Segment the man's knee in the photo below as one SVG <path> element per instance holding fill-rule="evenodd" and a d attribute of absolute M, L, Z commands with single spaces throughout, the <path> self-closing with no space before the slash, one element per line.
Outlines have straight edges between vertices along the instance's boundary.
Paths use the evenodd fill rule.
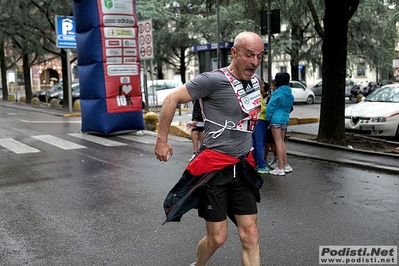
<path fill-rule="evenodd" d="M 227 238 L 227 234 L 221 233 L 217 233 L 219 234 L 208 234 L 208 242 L 211 247 L 216 250 L 217 249 L 223 245 L 226 242 Z"/>
<path fill-rule="evenodd" d="M 250 247 L 258 245 L 258 229 L 256 223 L 250 223 L 252 224 L 247 224 L 241 228 L 239 228 L 239 236 L 243 246 Z"/>

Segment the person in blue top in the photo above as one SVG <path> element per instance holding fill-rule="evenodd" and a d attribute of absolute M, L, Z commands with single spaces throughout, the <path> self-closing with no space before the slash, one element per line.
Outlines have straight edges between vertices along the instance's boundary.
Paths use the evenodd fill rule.
<path fill-rule="evenodd" d="M 266 104 L 265 100 L 269 86 L 262 78 L 262 82 L 260 86 L 261 109 L 252 137 L 253 141 L 254 153 L 254 157 L 256 165 L 256 169 L 258 173 L 262 174 L 269 173 L 270 169 L 267 167 L 265 159 L 265 146 L 267 137 L 266 114 Z"/>
<path fill-rule="evenodd" d="M 273 93 L 267 106 L 266 115 L 266 119 L 270 124 L 272 133 L 275 141 L 276 149 L 278 160 L 278 167 L 268 173 L 272 175 L 284 176 L 285 174 L 293 171 L 292 167 L 288 163 L 287 156 L 286 147 L 284 139 L 290 117 L 290 112 L 293 106 L 294 101 L 294 97 L 292 94 L 292 90 L 289 86 L 290 75 L 285 72 L 281 72 L 276 74 L 275 78 L 277 89 Z"/>

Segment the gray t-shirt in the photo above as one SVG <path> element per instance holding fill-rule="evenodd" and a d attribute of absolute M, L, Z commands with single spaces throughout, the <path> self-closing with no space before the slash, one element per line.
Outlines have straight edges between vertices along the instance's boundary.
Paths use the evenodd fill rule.
<path fill-rule="evenodd" d="M 203 109 L 206 119 L 205 123 L 203 145 L 208 148 L 236 157 L 247 154 L 251 148 L 252 144 L 252 134 L 248 132 L 228 129 L 224 129 L 219 125 L 225 125 L 227 120 L 228 125 L 236 125 L 239 121 L 248 116 L 241 108 L 234 90 L 223 72 L 219 71 L 213 71 L 200 74 L 186 83 L 186 87 L 189 93 L 194 100 L 202 98 L 203 105 Z"/>

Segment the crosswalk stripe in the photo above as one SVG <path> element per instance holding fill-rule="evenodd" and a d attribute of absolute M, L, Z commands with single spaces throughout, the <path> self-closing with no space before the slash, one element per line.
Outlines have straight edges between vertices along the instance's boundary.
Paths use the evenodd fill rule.
<path fill-rule="evenodd" d="M 104 137 L 101 137 L 87 134 L 79 133 L 69 133 L 68 135 L 78 138 L 82 139 L 99 144 L 105 146 L 123 146 L 127 145 L 127 144 L 108 139 Z"/>
<path fill-rule="evenodd" d="M 36 149 L 25 144 L 15 140 L 11 138 L 6 138 L 4 139 L 0 139 L 0 146 L 2 146 L 7 149 L 17 154 L 34 153 L 40 152 L 40 150 Z"/>
<path fill-rule="evenodd" d="M 61 120 L 55 121 L 38 121 L 28 120 L 20 119 L 18 120 L 25 123 L 38 124 L 54 124 L 52 123 L 59 124 L 70 124 L 81 123 L 81 121 L 79 120 L 75 120 L 59 121 Z"/>
<path fill-rule="evenodd" d="M 124 139 L 141 143 L 146 144 L 155 144 L 156 140 L 156 138 L 150 137 L 150 138 L 142 136 L 128 135 L 122 135 L 117 137 L 120 138 Z"/>
<path fill-rule="evenodd" d="M 148 144 L 155 145 L 156 141 L 157 134 L 156 132 L 148 131 L 139 131 L 134 134 L 122 135 L 118 135 L 118 138 L 122 138 L 128 140 L 137 142 L 145 144 Z M 191 142 L 191 140 L 187 138 L 176 136 L 169 134 L 168 139 L 180 142 Z"/>
<path fill-rule="evenodd" d="M 36 136 L 33 136 L 33 139 L 34 138 L 52 145 L 62 149 L 67 150 L 76 149 L 87 148 L 87 147 L 65 140 L 49 135 L 40 135 Z"/>

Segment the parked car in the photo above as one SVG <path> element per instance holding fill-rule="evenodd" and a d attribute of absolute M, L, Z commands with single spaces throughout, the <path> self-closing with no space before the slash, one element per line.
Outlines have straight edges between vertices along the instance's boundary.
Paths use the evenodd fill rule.
<path fill-rule="evenodd" d="M 49 89 L 43 89 L 36 92 L 32 94 L 33 97 L 37 97 L 42 102 L 46 102 L 46 95 L 47 97 L 47 101 L 48 103 L 51 99 L 51 95 L 59 91 L 60 89 L 62 92 L 62 83 L 59 83 L 53 86 Z M 54 96 L 57 97 L 58 95 Z M 54 98 L 53 96 L 52 98 Z"/>
<path fill-rule="evenodd" d="M 62 83 L 60 83 L 54 86 L 49 90 L 46 92 L 47 100 L 50 101 L 54 98 L 58 99 L 60 92 L 64 91 L 63 90 L 63 86 Z"/>
<path fill-rule="evenodd" d="M 78 99 L 80 99 L 80 87 L 79 83 L 75 83 L 71 85 L 72 103 L 73 103 Z M 58 97 L 60 104 L 63 104 L 63 90 L 62 90 L 58 93 Z"/>
<path fill-rule="evenodd" d="M 292 80 L 294 81 L 290 81 L 289 86 L 291 87 L 293 96 L 294 96 L 294 103 L 299 103 L 301 102 L 309 104 L 313 104 L 314 102 L 315 97 L 314 92 L 306 87 L 302 82 L 296 81 Z"/>
<path fill-rule="evenodd" d="M 182 82 L 181 81 L 173 80 L 155 80 L 153 81 L 148 81 L 147 83 L 148 95 L 148 100 L 149 106 L 156 106 L 154 107 L 162 106 L 165 98 L 173 89 L 182 84 Z M 142 88 L 143 96 L 143 102 L 145 101 L 144 88 Z"/>
<path fill-rule="evenodd" d="M 368 96 L 360 101 L 361 102 L 352 105 L 345 108 L 345 131 L 373 136 L 392 137 L 399 139 L 399 84 L 390 84 L 377 89 Z"/>
<path fill-rule="evenodd" d="M 40 90 L 39 90 L 35 92 L 32 93 L 32 97 L 36 97 L 40 99 L 39 100 L 42 102 L 45 102 L 45 98 L 46 92 L 47 90 L 42 89 Z"/>
<path fill-rule="evenodd" d="M 353 79 L 347 78 L 346 77 L 345 84 L 345 97 L 349 97 L 351 99 L 349 100 L 354 100 L 353 95 L 351 92 L 351 90 L 354 86 L 358 86 L 357 85 Z M 322 96 L 322 81 L 319 82 L 310 89 L 314 92 L 315 97 L 316 96 Z"/>
<path fill-rule="evenodd" d="M 315 96 L 322 96 L 322 81 L 319 82 L 310 89 L 314 92 Z"/>

